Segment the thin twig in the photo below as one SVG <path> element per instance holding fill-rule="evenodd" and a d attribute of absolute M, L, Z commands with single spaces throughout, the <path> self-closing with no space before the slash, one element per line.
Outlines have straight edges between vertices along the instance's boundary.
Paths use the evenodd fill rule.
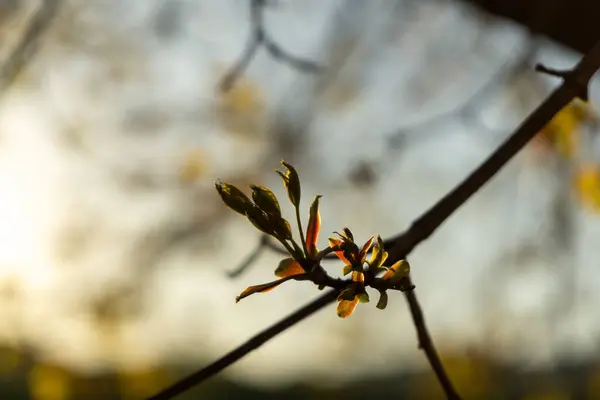
<path fill-rule="evenodd" d="M 253 264 L 263 251 L 266 247 L 269 237 L 266 235 L 262 235 L 260 241 L 256 247 L 237 268 L 233 270 L 228 272 L 227 275 L 231 278 L 235 278 L 242 274 L 248 268 Z"/>
<path fill-rule="evenodd" d="M 263 46 L 272 57 L 302 72 L 313 73 L 322 70 L 322 67 L 311 61 L 300 58 L 289 53 L 280 46 L 269 36 L 264 27 L 263 11 L 266 5 L 266 0 L 251 0 L 250 5 L 251 20 L 252 32 L 246 47 L 239 60 L 224 77 L 219 86 L 220 90 L 225 92 L 231 89 L 238 78 L 248 66 L 256 54 L 259 48 Z"/>
<path fill-rule="evenodd" d="M 331 290 L 277 323 L 259 333 L 237 348 L 206 367 L 192 374 L 148 399 L 149 400 L 167 400 L 179 395 L 195 386 L 199 383 L 213 376 L 259 347 L 280 333 L 336 300 L 339 294 L 339 290 Z"/>
<path fill-rule="evenodd" d="M 405 258 L 420 243 L 428 238 L 454 212 L 486 183 L 541 129 L 565 106 L 575 98 L 585 96 L 589 82 L 600 66 L 600 41 L 577 65 L 571 73 L 566 75 L 563 84 L 550 95 L 517 129 L 503 144 L 460 184 L 414 222 L 406 232 L 393 239 L 391 243 L 389 261 L 393 262 Z M 165 400 L 170 399 L 209 378 L 277 335 L 335 300 L 340 291 L 332 290 L 261 333 L 207 367 L 164 390 L 148 400 Z M 453 399 L 459 398 L 454 390 L 440 361 L 425 324 L 423 313 L 415 295 L 409 291 L 406 296 L 419 337 L 419 345 L 425 352 L 448 398 Z"/>
<path fill-rule="evenodd" d="M 418 347 L 424 351 L 430 364 L 444 391 L 448 399 L 457 400 L 461 398 L 454 388 L 448 376 L 436 350 L 427 329 L 423 313 L 415 294 L 414 290 L 409 290 L 404 292 L 405 298 L 409 306 L 413 321 L 417 331 L 418 341 Z"/>

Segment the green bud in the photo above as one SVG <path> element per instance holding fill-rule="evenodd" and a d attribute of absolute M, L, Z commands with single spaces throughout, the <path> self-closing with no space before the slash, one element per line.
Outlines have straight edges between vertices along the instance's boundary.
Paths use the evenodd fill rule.
<path fill-rule="evenodd" d="M 352 265 L 346 265 L 343 267 L 343 271 L 342 271 L 344 276 L 347 275 L 353 271 L 353 269 Z"/>
<path fill-rule="evenodd" d="M 269 219 L 269 216 L 256 205 L 252 204 L 253 205 L 246 210 L 246 215 L 249 221 L 258 229 L 264 233 L 273 236 L 275 228 L 272 223 Z"/>
<path fill-rule="evenodd" d="M 368 293 L 364 292 L 361 292 L 356 295 L 361 303 L 367 303 L 370 301 Z"/>
<path fill-rule="evenodd" d="M 300 203 L 301 194 L 301 190 L 299 177 L 294 167 L 282 160 L 281 163 L 287 170 L 285 174 L 279 171 L 276 171 L 282 178 L 285 187 L 287 191 L 289 200 L 295 207 L 299 207 Z"/>
<path fill-rule="evenodd" d="M 280 206 L 276 197 L 274 193 L 269 189 L 265 187 L 261 186 L 254 185 L 250 185 L 253 191 L 252 196 L 254 203 L 265 212 L 279 217 L 281 216 L 281 211 Z"/>
<path fill-rule="evenodd" d="M 388 295 L 386 291 L 380 291 L 380 297 L 378 302 L 376 306 L 379 309 L 383 310 L 387 307 L 388 301 Z"/>
<path fill-rule="evenodd" d="M 232 184 L 224 183 L 219 180 L 215 181 L 215 187 L 217 191 L 226 205 L 233 210 L 245 216 L 247 211 L 253 205 L 249 198 L 240 190 Z"/>
<path fill-rule="evenodd" d="M 292 232 L 290 223 L 286 219 L 282 218 L 279 218 L 273 221 L 274 231 L 275 236 L 281 239 L 286 240 L 292 240 Z M 271 219 L 270 215 L 268 219 Z"/>
<path fill-rule="evenodd" d="M 344 229 L 343 227 L 344 236 L 348 238 L 350 240 L 348 241 L 354 242 L 354 237 L 352 233 L 349 228 L 345 227 Z"/>

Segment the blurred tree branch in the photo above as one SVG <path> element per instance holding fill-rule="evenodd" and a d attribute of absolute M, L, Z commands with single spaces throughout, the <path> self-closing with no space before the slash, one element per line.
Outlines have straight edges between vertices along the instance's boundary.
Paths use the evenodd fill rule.
<path fill-rule="evenodd" d="M 0 92 L 4 92 L 15 80 L 26 64 L 31 60 L 38 48 L 39 43 L 44 33 L 46 32 L 57 13 L 60 5 L 60 0 L 42 0 L 36 13 L 34 14 L 23 35 L 17 43 L 12 51 L 0 67 Z"/>
<path fill-rule="evenodd" d="M 507 140 L 463 181 L 414 222 L 407 231 L 387 241 L 386 247 L 390 252 L 388 264 L 406 258 L 419 244 L 425 240 L 438 228 L 461 206 L 482 187 L 543 128 L 562 108 L 576 98 L 587 99 L 588 87 L 591 79 L 600 67 L 600 41 L 571 71 L 561 73 L 562 83 L 534 112 L 530 114 Z M 259 334 L 207 367 L 188 377 L 150 398 L 150 400 L 163 400 L 170 399 L 211 377 L 286 329 L 334 301 L 339 293 L 334 289 Z M 419 347 L 423 349 L 445 392 L 448 399 L 460 398 L 453 388 L 441 363 L 427 330 L 423 314 L 413 290 L 404 292 L 417 330 Z M 536 67 L 542 71 L 550 70 L 543 67 Z"/>
<path fill-rule="evenodd" d="M 230 90 L 238 78 L 248 66 L 256 54 L 259 49 L 262 45 L 273 58 L 287 64 L 300 71 L 304 72 L 315 73 L 323 68 L 311 61 L 300 58 L 289 53 L 285 50 L 272 39 L 266 31 L 264 24 L 263 12 L 268 0 L 251 0 L 250 7 L 252 32 L 246 47 L 238 61 L 225 76 L 220 83 L 220 90 L 224 92 Z"/>

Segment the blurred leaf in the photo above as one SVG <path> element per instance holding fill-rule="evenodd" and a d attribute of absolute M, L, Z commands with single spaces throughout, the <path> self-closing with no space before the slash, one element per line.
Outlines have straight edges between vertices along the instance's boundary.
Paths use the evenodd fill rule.
<path fill-rule="evenodd" d="M 182 183 L 192 183 L 196 181 L 204 176 L 207 170 L 206 157 L 204 153 L 200 149 L 195 149 L 187 153 L 179 167 L 178 172 L 179 178 Z"/>
<path fill-rule="evenodd" d="M 29 385 L 32 398 L 36 400 L 66 400 L 70 398 L 71 390 L 71 379 L 67 371 L 55 366 L 40 364 L 36 364 L 29 373 Z"/>
<path fill-rule="evenodd" d="M 592 211 L 600 212 L 600 165 L 584 165 L 579 167 L 575 175 L 575 189 L 580 200 L 585 207 Z"/>
<path fill-rule="evenodd" d="M 262 133 L 266 119 L 266 104 L 262 90 L 260 86 L 246 77 L 240 76 L 230 90 L 218 92 L 218 101 L 217 116 L 221 125 L 229 132 L 236 135 L 255 137 Z"/>

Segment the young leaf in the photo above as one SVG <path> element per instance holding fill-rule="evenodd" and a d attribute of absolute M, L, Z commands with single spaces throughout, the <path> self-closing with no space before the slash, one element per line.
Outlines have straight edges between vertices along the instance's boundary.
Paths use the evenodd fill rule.
<path fill-rule="evenodd" d="M 353 271 L 352 276 L 352 281 L 358 283 L 364 283 L 364 273 L 362 272 L 357 271 Z"/>
<path fill-rule="evenodd" d="M 387 307 L 388 301 L 388 295 L 386 291 L 380 291 L 380 297 L 378 302 L 376 306 L 379 309 L 383 310 Z"/>
<path fill-rule="evenodd" d="M 340 239 L 334 238 L 333 237 L 328 239 L 329 240 L 329 244 L 332 249 L 338 258 L 343 262 L 348 265 L 352 263 L 345 257 L 344 252 L 342 249 L 342 242 Z"/>
<path fill-rule="evenodd" d="M 359 300 L 356 296 L 353 300 L 341 300 L 338 305 L 337 310 L 337 315 L 342 318 L 346 318 L 350 316 L 353 312 L 358 304 Z"/>
<path fill-rule="evenodd" d="M 273 221 L 269 219 L 269 215 L 263 211 L 255 204 L 251 203 L 251 207 L 246 210 L 246 215 L 250 222 L 258 229 L 264 233 L 270 235 L 274 235 L 276 227 L 273 225 Z"/>
<path fill-rule="evenodd" d="M 388 257 L 388 253 L 384 249 L 382 237 L 378 235 L 377 242 L 374 247 L 372 253 L 371 259 L 369 263 L 371 270 L 378 270 Z"/>
<path fill-rule="evenodd" d="M 361 264 L 365 262 L 367 252 L 368 252 L 371 247 L 374 240 L 374 239 L 373 235 L 364 245 L 359 254 L 358 260 Z"/>
<path fill-rule="evenodd" d="M 265 187 L 256 185 L 250 185 L 253 191 L 252 194 L 252 198 L 255 204 L 265 212 L 274 216 L 281 217 L 281 211 L 280 206 L 276 197 L 274 193 L 269 189 Z"/>
<path fill-rule="evenodd" d="M 294 167 L 282 160 L 281 163 L 287 170 L 285 174 L 279 171 L 275 171 L 282 177 L 283 183 L 287 191 L 289 200 L 295 207 L 299 207 L 300 204 L 301 192 L 299 177 Z"/>
<path fill-rule="evenodd" d="M 236 303 L 242 299 L 256 293 L 264 293 L 269 291 L 273 289 L 282 283 L 294 278 L 294 277 L 298 275 L 293 275 L 277 280 L 263 284 L 248 287 L 235 299 Z"/>
<path fill-rule="evenodd" d="M 360 292 L 362 293 L 358 293 L 357 296 L 358 300 L 362 303 L 367 303 L 370 301 L 368 293 L 364 292 Z"/>
<path fill-rule="evenodd" d="M 268 214 L 269 219 L 275 219 L 275 221 L 272 221 L 272 225 L 275 227 L 274 231 L 274 235 L 284 240 L 292 240 L 292 232 L 290 223 L 286 219 L 282 218 L 278 218 L 275 216 Z"/>
<path fill-rule="evenodd" d="M 284 278 L 290 276 L 297 275 L 305 273 L 305 271 L 300 264 L 300 263 L 292 258 L 286 258 L 279 263 L 279 265 L 275 271 L 275 275 L 281 278 Z"/>
<path fill-rule="evenodd" d="M 319 199 L 323 196 L 317 195 L 314 199 L 310 207 L 309 212 L 309 220 L 307 228 L 306 239 L 306 247 L 307 255 L 313 258 L 317 255 L 318 251 L 316 246 L 320 231 L 321 225 L 321 217 L 319 211 Z"/>
<path fill-rule="evenodd" d="M 215 181 L 215 187 L 217 191 L 226 205 L 233 210 L 243 215 L 245 215 L 248 209 L 252 207 L 252 203 L 248 197 L 240 190 L 232 184 L 224 183 L 219 180 Z"/>
<path fill-rule="evenodd" d="M 381 278 L 385 280 L 390 280 L 390 282 L 394 283 L 399 281 L 403 278 L 408 276 L 410 272 L 410 264 L 405 260 L 400 260 L 392 265 L 388 270 Z"/>
<path fill-rule="evenodd" d="M 352 265 L 349 264 L 344 266 L 342 271 L 344 276 L 350 273 L 353 269 Z"/>

